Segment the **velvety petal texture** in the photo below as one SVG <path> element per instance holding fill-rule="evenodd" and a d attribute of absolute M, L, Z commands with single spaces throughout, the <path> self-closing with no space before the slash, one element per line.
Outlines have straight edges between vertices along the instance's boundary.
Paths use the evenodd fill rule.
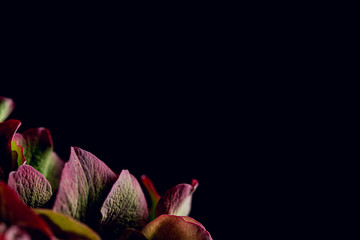
<path fill-rule="evenodd" d="M 12 141 L 14 137 L 15 133 L 21 124 L 21 122 L 17 120 L 7 120 L 7 121 L 0 123 L 0 179 L 7 181 L 8 174 L 13 170 L 17 169 L 17 163 L 15 159 L 13 161 L 12 152 Z"/>
<path fill-rule="evenodd" d="M 139 183 L 134 176 L 130 174 L 128 170 L 122 170 L 121 173 L 104 202 L 101 208 L 102 219 L 101 222 L 103 229 L 111 229 L 115 235 L 127 228 L 140 228 L 145 225 L 149 217 L 146 199 Z"/>
<path fill-rule="evenodd" d="M 2 122 L 10 115 L 13 110 L 15 105 L 12 99 L 0 96 L 0 122 Z"/>
<path fill-rule="evenodd" d="M 55 201 L 53 208 L 54 211 L 70 216 L 82 222 L 94 224 L 100 220 L 100 211 L 101 205 L 110 189 L 116 180 L 116 174 L 94 155 L 80 148 L 72 147 L 69 161 L 65 165 L 62 174 L 57 195 Z"/>
<path fill-rule="evenodd" d="M 156 217 L 165 214 L 181 216 L 186 216 L 190 213 L 192 200 L 192 196 L 194 192 L 198 186 L 198 180 L 193 179 L 191 184 L 180 184 L 172 188 L 165 192 L 165 193 L 160 199 L 156 207 L 155 212 Z"/>
<path fill-rule="evenodd" d="M 68 216 L 52 211 L 48 209 L 34 209 L 35 212 L 42 217 L 53 230 L 57 238 L 64 239 L 68 239 L 99 240 L 101 239 L 99 235 L 86 225 Z"/>
<path fill-rule="evenodd" d="M 8 227 L 13 225 L 17 225 L 32 231 L 32 233 L 39 237 L 33 239 L 51 239 L 53 235 L 51 230 L 43 219 L 32 211 L 32 210 L 23 203 L 13 189 L 6 185 L 4 182 L 0 181 L 0 222 L 5 223 Z"/>
<path fill-rule="evenodd" d="M 49 181 L 53 189 L 56 190 L 58 186 L 60 180 L 60 176 L 64 163 L 53 151 L 53 142 L 49 130 L 45 128 L 33 128 L 27 130 L 22 134 L 17 133 L 14 138 L 17 145 L 21 145 L 23 147 L 26 164 L 33 166 L 37 170 Z"/>
<path fill-rule="evenodd" d="M 21 165 L 16 172 L 15 170 L 9 174 L 8 183 L 9 186 L 16 191 L 18 195 L 26 205 L 33 208 L 37 207 L 41 207 L 45 205 L 50 199 L 52 195 L 52 189 L 50 184 L 47 180 L 42 174 L 32 167 L 28 165 Z"/>
<path fill-rule="evenodd" d="M 170 215 L 162 215 L 152 221 L 144 227 L 141 231 L 148 240 L 208 240 L 212 240 L 210 235 L 201 224 L 189 217 L 185 217 Z"/>

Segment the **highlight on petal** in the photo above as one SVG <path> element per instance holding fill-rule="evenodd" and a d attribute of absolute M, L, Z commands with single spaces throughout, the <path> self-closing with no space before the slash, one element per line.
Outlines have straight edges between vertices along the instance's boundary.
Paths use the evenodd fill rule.
<path fill-rule="evenodd" d="M 80 148 L 72 147 L 69 160 L 65 165 L 62 173 L 58 191 L 53 208 L 54 211 L 70 216 L 91 226 L 96 224 L 100 219 L 100 208 L 110 189 L 116 180 L 116 174 L 94 155 Z"/>
<path fill-rule="evenodd" d="M 141 231 L 148 240 L 168 240 L 170 235 L 172 240 L 212 240 L 210 233 L 199 223 L 195 220 L 189 217 L 185 217 L 170 215 L 162 215 L 157 218 L 146 225 Z"/>
<path fill-rule="evenodd" d="M 50 183 L 54 191 L 57 190 L 60 179 L 61 172 L 64 165 L 64 163 L 53 151 L 53 142 L 49 130 L 45 128 L 33 128 L 27 130 L 22 134 L 17 133 L 14 138 L 17 145 L 21 145 L 23 147 L 24 155 L 26 160 L 26 164 L 30 165 L 40 172 Z"/>
<path fill-rule="evenodd" d="M 38 235 L 45 236 L 51 239 L 53 235 L 52 231 L 43 219 L 32 211 L 32 209 L 26 206 L 20 199 L 17 195 L 15 191 L 5 184 L 4 182 L 0 181 L 0 222 L 5 222 L 8 226 L 17 225 L 23 227 L 30 230 Z"/>
<path fill-rule="evenodd" d="M 149 219 L 151 222 L 154 218 L 155 220 L 155 209 L 157 204 L 161 197 L 160 196 L 157 192 L 150 178 L 149 179 L 146 175 L 142 175 L 141 178 L 141 180 L 147 191 L 150 196 L 151 203 L 151 207 L 149 211 Z"/>
<path fill-rule="evenodd" d="M 14 225 L 6 229 L 4 229 L 4 233 L 3 234 L 0 229 L 0 238 L 2 240 L 14 240 L 12 239 L 30 240 L 32 239 L 28 232 L 24 229 L 18 226 Z M 3 227 L 6 228 L 6 226 Z"/>
<path fill-rule="evenodd" d="M 6 181 L 9 173 L 11 172 L 9 171 L 15 170 L 17 166 L 16 160 L 13 160 L 12 153 L 12 141 L 14 137 L 15 133 L 21 124 L 21 122 L 17 120 L 7 120 L 7 121 L 0 123 L 0 160 L 1 158 L 0 167 L 0 179 L 4 179 Z"/>
<path fill-rule="evenodd" d="M 55 236 L 61 239 L 72 239 L 101 240 L 100 236 L 94 231 L 86 225 L 70 217 L 53 211 L 48 209 L 34 209 L 35 213 L 41 216 L 54 231 Z"/>
<path fill-rule="evenodd" d="M 15 191 L 23 202 L 28 206 L 33 208 L 37 207 L 41 207 L 45 205 L 50 199 L 52 195 L 52 189 L 50 184 L 47 180 L 42 174 L 32 167 L 28 165 L 23 165 L 19 167 L 17 171 L 14 171 L 9 174 L 8 184 L 11 188 L 15 190 Z"/>
<path fill-rule="evenodd" d="M 192 196 L 194 192 L 199 185 L 197 180 L 193 179 L 191 184 L 180 184 L 172 188 L 165 192 L 165 193 L 161 198 L 158 203 L 155 210 L 155 216 L 157 217 L 163 214 L 175 215 L 180 216 L 187 216 L 191 210 Z"/>
<path fill-rule="evenodd" d="M 0 96 L 0 122 L 2 122 L 10 115 L 13 110 L 15 105 L 12 99 Z"/>
<path fill-rule="evenodd" d="M 128 228 L 140 228 L 145 225 L 149 217 L 146 199 L 139 183 L 134 176 L 130 174 L 128 170 L 122 170 L 121 174 L 113 186 L 110 192 L 104 202 L 101 208 L 102 219 L 101 220 L 101 224 L 104 231 L 112 231 L 115 236 L 125 229 Z"/>

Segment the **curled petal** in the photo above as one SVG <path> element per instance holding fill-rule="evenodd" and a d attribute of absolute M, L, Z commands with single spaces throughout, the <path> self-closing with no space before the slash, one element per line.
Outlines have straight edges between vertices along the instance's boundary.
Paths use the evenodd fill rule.
<path fill-rule="evenodd" d="M 28 165 L 23 165 L 18 168 L 18 171 L 14 171 L 9 174 L 8 185 L 17 192 L 18 195 L 26 205 L 33 208 L 37 207 L 41 207 L 45 205 L 50 199 L 52 195 L 52 189 L 50 184 L 47 180 L 42 174 L 32 167 Z"/>
<path fill-rule="evenodd" d="M 114 233 L 116 235 L 126 228 L 140 228 L 145 225 L 148 219 L 148 209 L 146 199 L 138 182 L 134 176 L 130 174 L 128 170 L 122 170 L 121 173 L 104 202 L 101 208 L 102 219 L 101 224 L 104 229 L 111 229 Z"/>
<path fill-rule="evenodd" d="M 15 105 L 12 99 L 4 97 L 0 97 L 0 122 L 2 122 L 10 115 L 13 110 Z"/>
<path fill-rule="evenodd" d="M 187 216 L 191 209 L 192 196 L 194 192 L 198 186 L 198 180 L 193 179 L 191 184 L 180 184 L 166 191 L 159 201 L 156 207 L 155 212 L 156 217 L 161 216 L 159 215 L 165 214 L 181 216 Z"/>
<path fill-rule="evenodd" d="M 162 215 L 157 218 L 145 226 L 141 231 L 148 240 L 168 240 L 170 235 L 172 240 L 212 240 L 210 233 L 206 231 L 204 227 L 196 221 L 189 217 L 183 217 L 171 215 Z"/>

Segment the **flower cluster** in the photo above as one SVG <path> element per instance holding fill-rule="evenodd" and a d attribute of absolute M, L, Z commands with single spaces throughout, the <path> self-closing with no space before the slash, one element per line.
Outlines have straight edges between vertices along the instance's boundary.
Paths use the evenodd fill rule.
<path fill-rule="evenodd" d="M 149 207 L 139 181 L 127 170 L 123 170 L 119 173 L 114 172 L 103 162 L 91 153 L 77 147 L 71 147 L 69 161 L 62 160 L 54 151 L 52 139 L 49 131 L 44 128 L 28 129 L 21 134 L 17 132 L 21 122 L 17 120 L 6 120 L 15 107 L 12 99 L 0 97 L 0 240 L 15 239 L 125 239 L 159 240 L 165 239 L 184 240 L 212 240 L 211 236 L 199 222 L 188 216 L 191 206 L 192 196 L 198 185 L 198 181 L 193 179 L 191 184 L 180 184 L 170 189 L 160 196 L 149 178 L 145 175 L 141 176 L 141 181 L 148 193 L 151 200 L 151 206 Z"/>

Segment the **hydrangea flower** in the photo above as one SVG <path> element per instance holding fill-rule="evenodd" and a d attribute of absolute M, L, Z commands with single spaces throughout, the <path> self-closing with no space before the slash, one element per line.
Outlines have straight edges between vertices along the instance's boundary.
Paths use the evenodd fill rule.
<path fill-rule="evenodd" d="M 142 239 L 153 240 L 171 239 L 180 240 L 211 240 L 211 236 L 199 222 L 187 216 L 190 212 L 192 196 L 198 185 L 198 181 L 194 179 L 190 184 L 180 184 L 168 190 L 161 196 L 157 193 L 153 184 L 147 176 L 141 176 L 141 180 L 148 192 L 152 203 L 149 210 L 146 198 L 138 181 L 128 170 L 124 169 L 119 174 L 113 171 L 103 162 L 91 153 L 78 147 L 71 147 L 69 161 L 62 161 L 53 150 L 53 143 L 49 130 L 42 128 L 29 129 L 20 134 L 16 132 L 22 122 L 15 120 L 8 120 L 0 123 L 0 239 L 15 239 L 16 235 L 24 239 Z M 10 98 L 0 98 L 0 121 L 5 120 L 13 109 L 14 104 Z"/>

